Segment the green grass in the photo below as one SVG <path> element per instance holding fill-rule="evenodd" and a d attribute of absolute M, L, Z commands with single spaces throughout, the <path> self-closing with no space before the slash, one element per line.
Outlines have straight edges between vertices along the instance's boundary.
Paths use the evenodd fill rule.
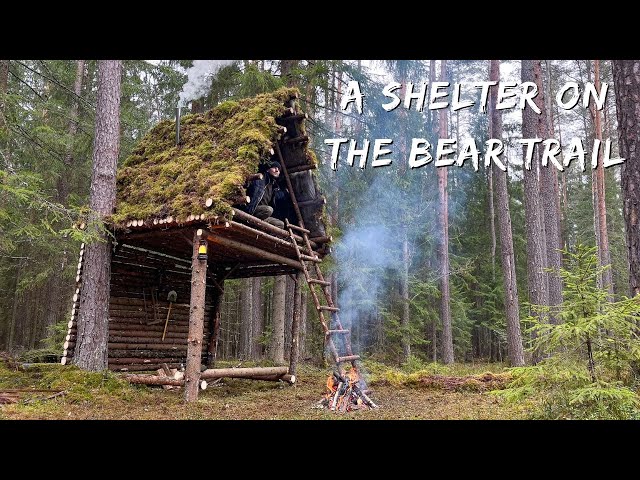
<path fill-rule="evenodd" d="M 517 405 L 508 404 L 484 391 L 474 390 L 448 390 L 419 381 L 431 375 L 417 372 L 408 374 L 399 370 L 366 362 L 372 399 L 382 408 L 338 414 L 316 407 L 326 391 L 325 383 L 331 370 L 307 365 L 299 366 L 296 386 L 288 386 L 280 383 L 239 379 L 224 379 L 219 385 L 200 392 L 198 402 L 185 405 L 183 390 L 167 390 L 157 387 L 130 384 L 114 373 L 88 373 L 73 367 L 50 364 L 34 364 L 24 371 L 11 371 L 0 363 L 0 389 L 15 388 L 42 388 L 65 390 L 65 395 L 39 402 L 35 396 L 24 395 L 19 403 L 0 406 L 0 419 L 165 419 L 169 420 L 190 419 L 303 419 L 307 420 L 364 419 L 374 420 L 397 419 L 500 419 L 525 418 L 527 412 Z M 492 368 L 498 374 L 505 368 L 494 365 L 470 366 L 458 365 L 445 368 L 466 373 L 483 373 Z M 235 362 L 220 362 L 219 367 L 234 366 Z M 390 382 L 384 379 L 395 376 L 404 381 Z M 241 366 L 251 366 L 249 361 Z"/>

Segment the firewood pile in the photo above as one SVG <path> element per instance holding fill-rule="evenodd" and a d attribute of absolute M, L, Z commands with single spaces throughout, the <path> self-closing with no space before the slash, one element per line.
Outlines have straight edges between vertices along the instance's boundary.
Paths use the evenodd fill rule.
<path fill-rule="evenodd" d="M 334 371 L 327 379 L 327 392 L 324 397 L 319 403 L 320 406 L 339 413 L 343 413 L 355 410 L 365 410 L 378 408 L 378 405 L 373 402 L 367 395 L 368 391 L 364 382 L 359 375 L 356 369 L 352 369 L 343 376 Z"/>

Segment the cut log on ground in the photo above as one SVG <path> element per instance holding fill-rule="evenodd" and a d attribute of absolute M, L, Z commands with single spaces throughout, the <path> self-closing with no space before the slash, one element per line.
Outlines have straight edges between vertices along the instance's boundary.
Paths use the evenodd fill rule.
<path fill-rule="evenodd" d="M 200 378 L 204 379 L 223 378 L 248 378 L 274 376 L 280 376 L 288 374 L 288 367 L 269 367 L 239 368 L 207 369 L 201 373 Z"/>
<path fill-rule="evenodd" d="M 179 380 L 172 378 L 163 376 L 153 375 L 127 374 L 122 377 L 131 383 L 137 384 L 154 385 L 159 385 L 184 386 L 185 382 L 184 378 Z"/>

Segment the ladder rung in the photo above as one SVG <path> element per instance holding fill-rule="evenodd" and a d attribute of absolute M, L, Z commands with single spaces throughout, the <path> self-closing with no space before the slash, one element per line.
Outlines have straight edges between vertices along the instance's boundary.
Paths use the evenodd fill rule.
<path fill-rule="evenodd" d="M 287 226 L 287 228 L 292 229 L 294 229 L 307 234 L 310 234 L 310 230 L 288 223 Z"/>
<path fill-rule="evenodd" d="M 339 357 L 336 359 L 337 363 L 347 362 L 361 359 L 359 355 L 350 355 L 352 356 Z"/>
<path fill-rule="evenodd" d="M 323 260 L 321 260 L 317 257 L 316 257 L 309 256 L 305 254 L 300 254 L 300 257 L 302 260 L 309 261 L 317 263 L 319 263 Z"/>
<path fill-rule="evenodd" d="M 326 335 L 337 334 L 346 334 L 350 333 L 350 330 L 346 329 L 341 329 L 343 330 L 327 330 Z"/>
<path fill-rule="evenodd" d="M 321 285 L 327 286 L 331 285 L 331 282 L 311 278 L 313 279 L 309 279 L 308 283 L 313 283 Z"/>
<path fill-rule="evenodd" d="M 316 308 L 319 310 L 325 310 L 334 312 L 338 312 L 340 309 L 337 307 L 333 307 L 322 305 L 320 305 Z"/>

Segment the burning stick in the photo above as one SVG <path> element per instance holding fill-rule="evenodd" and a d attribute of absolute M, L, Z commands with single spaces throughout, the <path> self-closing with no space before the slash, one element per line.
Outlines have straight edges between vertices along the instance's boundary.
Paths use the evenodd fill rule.
<path fill-rule="evenodd" d="M 335 411 L 338 398 L 340 394 L 341 389 L 344 384 L 343 382 L 339 382 L 332 400 L 330 404 L 330 409 L 331 411 Z"/>
<path fill-rule="evenodd" d="M 380 407 L 372 401 L 363 391 L 358 384 L 360 380 L 358 376 L 357 371 L 352 370 L 349 374 L 350 379 L 346 379 L 336 372 L 333 372 L 333 375 L 338 382 L 345 383 L 350 386 L 350 390 L 358 397 L 368 406 L 374 409 L 376 409 Z"/>

